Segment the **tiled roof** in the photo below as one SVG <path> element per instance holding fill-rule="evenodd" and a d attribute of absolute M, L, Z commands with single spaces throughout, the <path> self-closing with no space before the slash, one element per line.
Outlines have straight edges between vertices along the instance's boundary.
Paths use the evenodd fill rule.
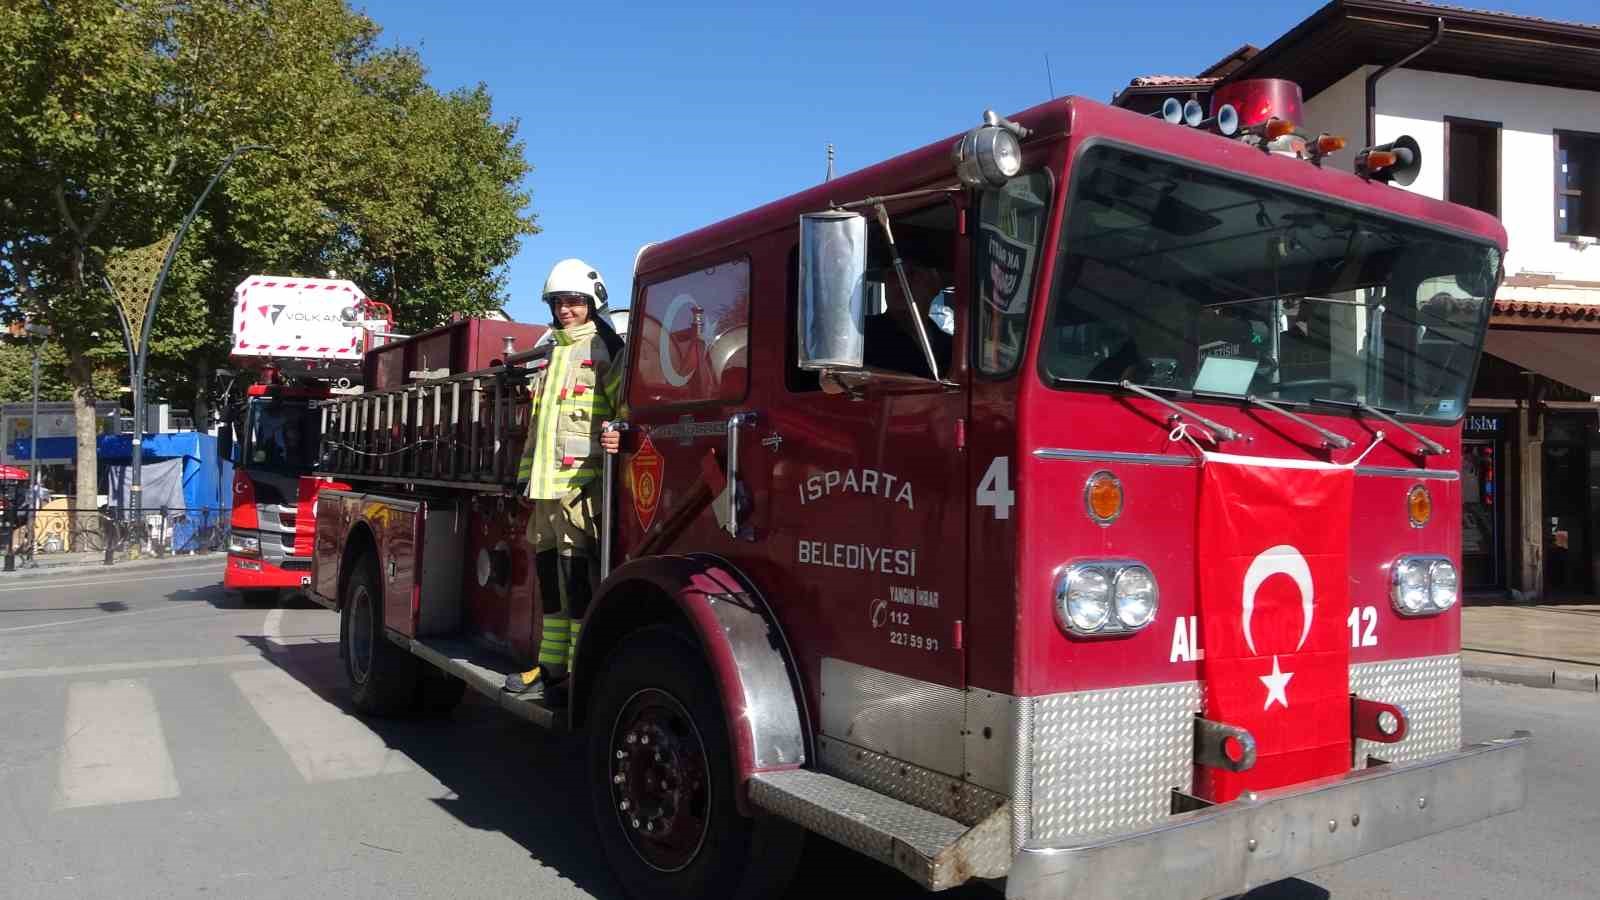
<path fill-rule="evenodd" d="M 1210 87 L 1220 80 L 1219 78 L 1175 75 L 1147 75 L 1133 78 L 1130 82 L 1130 86 L 1137 87 Z"/>
<path fill-rule="evenodd" d="M 1492 314 L 1498 318 L 1510 317 L 1522 319 L 1579 321 L 1592 322 L 1600 321 L 1600 304 L 1545 302 L 1497 299 L 1492 304 Z"/>

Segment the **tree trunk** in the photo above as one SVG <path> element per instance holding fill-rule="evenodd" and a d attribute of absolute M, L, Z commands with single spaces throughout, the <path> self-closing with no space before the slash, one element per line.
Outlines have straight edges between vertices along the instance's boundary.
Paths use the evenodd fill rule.
<path fill-rule="evenodd" d="M 72 399 L 75 416 L 76 459 L 75 507 L 79 512 L 76 525 L 77 529 L 97 529 L 98 462 L 95 406 L 96 396 L 86 366 L 74 365 L 72 369 L 73 381 Z"/>

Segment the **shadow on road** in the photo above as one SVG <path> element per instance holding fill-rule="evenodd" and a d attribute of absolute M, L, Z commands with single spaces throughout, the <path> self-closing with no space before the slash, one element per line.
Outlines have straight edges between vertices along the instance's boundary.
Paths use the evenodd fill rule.
<path fill-rule="evenodd" d="M 552 869 L 584 891 L 604 900 L 623 900 L 624 894 L 612 877 L 593 830 L 582 738 L 551 734 L 513 718 L 470 690 L 462 704 L 448 718 L 429 720 L 360 718 L 393 749 L 400 751 L 450 790 L 451 796 L 433 801 L 466 827 L 503 834 L 525 849 L 531 860 Z M 896 871 L 866 859 L 827 840 L 811 838 L 789 897 L 793 900 L 846 891 L 884 900 L 929 896 Z M 281 645 L 259 635 L 240 635 L 269 661 L 352 716 L 335 634 L 334 642 Z M 991 889 L 975 885 L 939 895 L 950 900 L 991 900 L 998 895 Z"/>
<path fill-rule="evenodd" d="M 1256 889 L 1243 896 L 1245 900 L 1328 900 L 1332 894 L 1321 886 L 1296 878 L 1291 878 Z"/>

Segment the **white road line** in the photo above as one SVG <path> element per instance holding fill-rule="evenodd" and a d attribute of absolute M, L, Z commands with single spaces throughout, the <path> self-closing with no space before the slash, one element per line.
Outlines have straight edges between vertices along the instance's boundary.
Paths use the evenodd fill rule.
<path fill-rule="evenodd" d="M 313 783 L 411 771 L 415 767 L 405 755 L 388 747 L 383 740 L 358 719 L 347 714 L 280 669 L 269 668 L 233 671 L 230 675 L 253 708 L 277 738 L 304 779 Z"/>
<path fill-rule="evenodd" d="M 119 612 L 108 612 L 98 615 L 81 617 L 67 620 L 60 620 L 23 626 L 0 628 L 0 633 L 12 633 L 80 623 L 107 623 L 120 620 L 127 617 L 154 613 L 193 610 L 191 605 L 182 605 L 166 606 L 154 609 L 147 609 Z"/>
<path fill-rule="evenodd" d="M 38 583 L 0 587 L 0 593 L 24 591 L 37 591 L 48 588 L 86 586 L 115 584 L 126 585 L 133 583 L 190 578 L 200 575 L 212 574 L 206 569 L 198 567 L 196 572 L 162 575 L 140 576 L 136 573 L 129 573 L 126 577 L 106 579 L 63 581 L 48 580 L 47 578 L 29 578 L 25 580 Z"/>
<path fill-rule="evenodd" d="M 88 807 L 177 797 L 180 791 L 154 697 L 143 681 L 118 680 L 106 682 L 75 683 L 69 686 L 64 737 L 55 805 L 57 809 Z"/>
<path fill-rule="evenodd" d="M 145 661 L 118 662 L 83 665 L 0 670 L 0 681 L 36 677 L 67 677 L 90 674 L 188 668 L 204 666 L 262 662 L 264 658 L 260 653 L 249 653 L 208 657 L 195 657 Z"/>
<path fill-rule="evenodd" d="M 282 650 L 281 633 L 281 624 L 284 610 L 280 607 L 268 611 L 263 624 L 263 643 L 268 653 L 274 654 Z"/>

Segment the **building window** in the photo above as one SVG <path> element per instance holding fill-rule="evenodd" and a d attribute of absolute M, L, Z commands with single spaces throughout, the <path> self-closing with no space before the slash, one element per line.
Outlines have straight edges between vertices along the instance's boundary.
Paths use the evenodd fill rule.
<path fill-rule="evenodd" d="M 1600 238 L 1600 135 L 1574 132 L 1556 131 L 1555 135 L 1556 157 L 1556 239 L 1573 239 L 1579 237 Z"/>
<path fill-rule="evenodd" d="M 1498 217 L 1500 213 L 1500 123 L 1447 117 L 1445 121 L 1447 136 L 1446 165 L 1447 200 L 1479 210 Z"/>

